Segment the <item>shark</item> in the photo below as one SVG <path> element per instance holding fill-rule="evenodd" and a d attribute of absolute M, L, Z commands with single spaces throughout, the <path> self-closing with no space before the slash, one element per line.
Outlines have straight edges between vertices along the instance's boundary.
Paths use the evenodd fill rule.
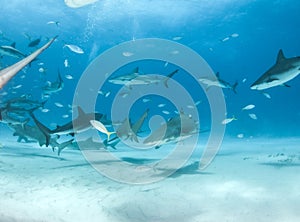
<path fill-rule="evenodd" d="M 57 37 L 57 36 L 50 40 L 44 45 L 31 54 L 27 56 L 18 62 L 1 70 L 0 71 L 0 89 L 2 89 L 9 81 L 12 78 L 22 69 L 27 65 L 33 61 L 33 60 L 45 50 L 54 42 Z"/>
<path fill-rule="evenodd" d="M 46 138 L 44 134 L 37 126 L 32 126 L 27 124 L 23 125 L 25 126 L 8 124 L 9 127 L 15 131 L 13 135 L 18 136 L 18 140 L 16 141 L 21 142 L 23 139 L 25 142 L 29 142 L 29 139 L 32 139 L 33 141 L 37 141 L 40 147 L 41 146 L 46 145 Z M 53 137 L 49 139 L 49 144 L 52 148 L 54 152 L 55 147 L 56 148 L 58 149 L 58 155 L 60 154 L 61 150 L 62 150 L 66 147 L 72 144 L 73 140 L 73 138 L 67 141 L 61 143 L 57 142 L 57 138 Z"/>
<path fill-rule="evenodd" d="M 198 81 L 206 85 L 206 89 L 207 91 L 210 87 L 215 86 L 223 88 L 225 88 L 233 90 L 234 93 L 238 93 L 236 92 L 236 88 L 238 84 L 238 82 L 235 82 L 233 85 L 220 78 L 219 72 L 217 72 L 216 75 L 216 77 L 207 77 L 199 78 Z"/>
<path fill-rule="evenodd" d="M 300 73 L 300 56 L 296 57 L 288 58 L 285 57 L 282 49 L 280 49 L 277 56 L 276 63 L 269 69 L 249 87 L 253 90 L 262 90 L 277 86 L 281 86 L 280 85 L 289 87 L 290 86 L 285 83 L 293 79 L 299 75 Z"/>
<path fill-rule="evenodd" d="M 131 124 L 129 120 L 126 118 L 118 128 L 116 132 L 117 136 L 120 138 L 125 139 L 129 139 L 132 141 L 138 142 L 137 134 L 141 128 L 144 122 L 148 115 L 149 111 L 149 109 L 147 109 L 137 121 L 133 124 Z"/>
<path fill-rule="evenodd" d="M 174 117 L 169 119 L 166 123 L 163 124 L 148 137 L 142 142 L 146 145 L 153 146 L 157 149 L 161 147 L 162 145 L 173 142 L 178 142 L 188 138 L 192 136 L 193 134 L 198 133 L 198 125 L 190 116 L 185 114 L 181 111 L 180 114 Z"/>
<path fill-rule="evenodd" d="M 79 133 L 87 130 L 93 126 L 89 122 L 94 119 L 100 121 L 106 124 L 109 124 L 109 122 L 103 114 L 99 113 L 85 113 L 82 109 L 81 107 L 77 107 L 78 111 L 78 116 L 74 120 L 67 123 L 61 126 L 57 126 L 56 128 L 52 130 L 47 127 L 36 118 L 33 113 L 30 113 L 31 116 L 33 120 L 40 130 L 42 131 L 46 138 L 46 146 L 48 146 L 50 141 L 51 135 L 57 135 L 58 137 L 62 135 L 70 135 L 74 136 L 75 133 Z"/>
<path fill-rule="evenodd" d="M 138 85 L 144 85 L 155 84 L 159 83 L 163 81 L 165 86 L 168 87 L 168 80 L 174 76 L 179 70 L 177 69 L 166 76 L 164 77 L 157 76 L 153 77 L 152 75 L 148 74 L 141 74 L 138 67 L 136 67 L 131 73 L 115 77 L 108 80 L 108 82 L 113 83 L 111 84 L 125 85 L 131 87 L 129 86 Z"/>
<path fill-rule="evenodd" d="M 1 58 L 3 56 L 7 56 L 21 59 L 26 57 L 26 55 L 15 48 L 15 43 L 13 43 L 13 44 L 9 46 L 7 45 L 0 46 L 0 54 Z"/>
<path fill-rule="evenodd" d="M 47 85 L 42 88 L 44 96 L 45 95 L 50 95 L 50 94 L 58 92 L 62 90 L 64 86 L 64 82 L 63 81 L 60 73 L 58 69 L 58 74 L 56 82 L 51 82 Z"/>

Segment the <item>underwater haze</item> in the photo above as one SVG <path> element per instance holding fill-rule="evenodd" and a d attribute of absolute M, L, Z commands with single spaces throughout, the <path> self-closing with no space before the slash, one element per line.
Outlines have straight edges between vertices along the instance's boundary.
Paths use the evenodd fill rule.
<path fill-rule="evenodd" d="M 216 221 L 299 221 L 300 192 L 298 168 L 300 164 L 300 105 L 299 101 L 300 85 L 300 13 L 300 1 L 292 0 L 261 1 L 249 0 L 107 0 L 90 1 L 36 0 L 2 0 L 0 18 L 0 88 L 0 132 L 0 222 L 17 221 L 148 221 L 182 221 L 193 222 Z M 8 81 L 4 77 L 12 66 L 49 43 L 47 47 Z"/>

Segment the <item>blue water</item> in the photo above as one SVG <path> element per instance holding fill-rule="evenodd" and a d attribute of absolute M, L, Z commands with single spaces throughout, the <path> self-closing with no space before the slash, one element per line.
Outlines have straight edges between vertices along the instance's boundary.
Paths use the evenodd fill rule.
<path fill-rule="evenodd" d="M 293 0 L 261 1 L 241 0 L 100 0 L 95 3 L 79 8 L 70 8 L 61 0 L 33 0 L 29 1 L 13 0 L 2 0 L 0 12 L 0 46 L 16 43 L 16 48 L 27 55 L 48 42 L 53 36 L 58 36 L 56 41 L 28 66 L 23 69 L 0 90 L 0 112 L 8 100 L 25 96 L 35 101 L 47 101 L 43 107 L 34 111 L 35 117 L 50 129 L 68 122 L 77 117 L 76 102 L 78 83 L 87 72 L 94 71 L 90 84 L 84 85 L 86 94 L 81 94 L 85 103 L 92 104 L 93 111 L 101 113 L 111 120 L 113 116 L 112 107 L 116 99 L 125 100 L 133 94 L 139 98 L 131 104 L 128 117 L 133 124 L 148 108 L 149 114 L 138 135 L 143 136 L 151 135 L 151 130 L 160 127 L 149 121 L 158 117 L 160 121 L 167 121 L 177 116 L 181 110 L 200 121 L 198 149 L 182 168 L 175 169 L 175 174 L 160 183 L 140 187 L 115 183 L 99 174 L 87 162 L 75 146 L 67 147 L 59 156 L 49 147 L 41 147 L 36 143 L 19 143 L 5 122 L 0 122 L 0 158 L 1 184 L 8 189 L 1 189 L 1 195 L 6 202 L 1 202 L 0 220 L 17 221 L 26 218 L 38 221 L 46 217 L 51 221 L 86 221 L 86 215 L 91 216 L 91 221 L 99 221 L 103 217 L 110 221 L 218 221 L 222 219 L 230 221 L 292 221 L 299 219 L 299 211 L 294 207 L 299 205 L 299 178 L 296 172 L 300 159 L 298 147 L 300 132 L 300 110 L 299 95 L 300 76 L 286 83 L 291 87 L 279 86 L 261 91 L 251 90 L 249 86 L 275 63 L 278 51 L 282 49 L 287 58 L 300 56 L 299 28 L 300 24 L 300 1 Z M 220 109 L 222 118 L 216 124 L 222 125 L 221 120 L 233 117 L 237 118 L 225 126 L 225 133 L 222 146 L 212 165 L 205 171 L 198 171 L 200 157 L 211 131 L 214 118 L 210 105 L 221 97 L 211 101 L 207 96 L 212 89 L 205 90 L 192 76 L 189 72 L 177 64 L 151 59 L 142 59 L 115 68 L 112 73 L 104 73 L 106 67 L 97 65 L 102 55 L 126 42 L 149 38 L 162 39 L 181 44 L 199 54 L 211 68 L 213 73 L 220 72 L 220 78 L 231 84 L 238 82 L 235 94 L 232 89 L 222 89 L 221 98 L 225 100 L 226 110 Z M 176 99 L 171 100 L 154 91 L 146 95 L 131 87 L 123 87 L 125 94 L 120 94 L 121 86 L 109 83 L 109 79 L 131 72 L 138 66 L 141 74 L 160 74 L 165 76 L 178 69 L 172 80 L 177 81 L 190 96 L 194 103 L 176 107 Z M 168 157 L 175 143 L 189 148 L 189 143 L 173 142 L 157 149 L 138 150 L 119 143 L 116 150 L 107 148 L 122 161 L 135 164 L 138 173 L 146 171 L 145 164 Z M 56 80 L 59 71 L 64 83 L 63 89 L 47 98 L 43 97 L 42 87 Z M 167 88 L 161 83 L 146 86 L 142 89 L 156 89 L 159 85 L 179 101 L 184 95 L 178 91 Z M 0 58 L 0 69 L 16 63 L 20 59 L 4 56 Z M 78 45 L 85 53 L 79 54 L 71 51 L 65 44 Z M 106 126 L 113 131 L 123 119 L 124 110 L 119 106 L 120 117 L 114 126 Z M 35 47 L 28 47 L 29 37 L 33 40 L 38 38 L 42 41 Z M 115 160 L 104 159 L 100 164 L 111 166 Z M 100 79 L 106 79 L 101 88 L 92 84 Z M 74 138 L 69 135 L 60 138 L 59 143 Z M 256 105 L 252 110 L 241 110 L 248 104 Z M 118 56 L 110 58 L 110 64 L 118 63 Z M 107 135 L 93 130 L 104 141 Z M 155 172 L 165 173 L 163 169 L 154 165 Z M 131 51 L 125 51 L 122 56 L 131 58 Z M 193 65 L 194 59 L 186 58 L 187 63 Z M 255 114 L 258 119 L 252 119 L 248 114 Z M 170 55 L 175 56 L 180 52 L 172 51 Z M 30 117 L 29 125 L 36 125 Z M 89 95 L 97 96 L 95 102 Z M 54 206 L 52 211 L 48 210 L 49 205 Z M 193 116 L 196 110 L 200 116 Z M 79 211 L 81 206 L 85 214 Z M 200 75 L 207 75 L 199 70 Z M 188 106 L 198 104 L 193 108 Z M 42 200 L 46 202 L 37 205 Z M 59 25 L 49 23 L 53 21 Z"/>
<path fill-rule="evenodd" d="M 40 56 L 38 61 L 25 69 L 26 78 L 21 79 L 22 74 L 18 74 L 2 91 L 7 91 L 8 95 L 0 97 L 2 101 L 8 98 L 27 93 L 38 99 L 40 95 L 36 88 L 44 84 L 46 80 L 55 81 L 58 68 L 63 76 L 72 75 L 74 79 L 70 80 L 64 78 L 65 87 L 61 92 L 52 95 L 46 105 L 52 112 L 38 114 L 42 117 L 57 123 L 62 123 L 67 120 L 58 117 L 68 113 L 67 104 L 72 104 L 75 87 L 78 80 L 91 61 L 106 50 L 123 42 L 141 38 L 162 38 L 171 40 L 177 37 L 179 43 L 186 45 L 201 55 L 208 63 L 215 72 L 220 72 L 221 78 L 231 83 L 238 81 L 237 95 L 226 89 L 224 90 L 228 117 L 234 115 L 238 120 L 227 126 L 226 133 L 232 137 L 241 132 L 248 136 L 299 136 L 299 105 L 297 101 L 299 77 L 289 82 L 290 88 L 282 87 L 277 87 L 266 90 L 271 96 L 269 100 L 259 92 L 250 90 L 249 86 L 274 63 L 279 49 L 283 49 L 286 57 L 294 57 L 299 55 L 298 27 L 300 22 L 298 10 L 300 3 L 296 1 L 191 1 L 160 2 L 154 1 L 139 1 L 139 3 L 122 1 L 101 1 L 91 5 L 76 9 L 68 8 L 63 1 L 31 1 L 30 4 L 18 1 L 4 1 L 1 8 L 1 31 L 5 38 L 0 38 L 1 45 L 7 45 L 16 42 L 16 48 L 27 54 L 34 50 L 27 46 L 29 42 L 25 35 L 30 35 L 32 39 L 42 37 L 40 45 L 46 42 L 48 38 L 59 35 L 58 40 L 44 53 Z M 241 108 L 249 103 L 257 105 L 254 111 L 258 118 L 255 122 L 246 114 L 241 112 Z M 76 54 L 63 47 L 65 43 L 77 45 L 84 49 L 84 54 Z M 14 58 L 3 57 L 0 64 L 4 67 L 18 61 Z M 191 95 L 199 95 L 200 99 L 205 100 L 199 89 L 192 86 L 190 90 Z M 9 88 L 22 83 L 22 87 L 12 94 Z M 209 111 L 202 115 L 204 125 L 209 126 L 209 121 L 205 121 Z M 52 105 L 56 102 L 62 103 L 65 107 L 60 109 Z M 239 37 L 231 37 L 226 41 L 221 41 L 235 32 Z M 103 105 L 98 112 L 110 112 Z M 64 59 L 69 61 L 70 67 L 64 67 Z M 46 23 L 50 21 L 59 21 L 59 25 Z M 40 67 L 46 70 L 44 74 L 38 71 Z M 144 68 L 147 73 L 155 70 Z M 180 75 L 173 78 L 180 80 Z M 42 62 L 42 66 L 37 65 Z M 245 83 L 241 82 L 246 79 Z"/>

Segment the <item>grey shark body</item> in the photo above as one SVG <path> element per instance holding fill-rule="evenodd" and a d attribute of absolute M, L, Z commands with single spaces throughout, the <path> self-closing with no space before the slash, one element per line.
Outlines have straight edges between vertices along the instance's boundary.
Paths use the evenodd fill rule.
<path fill-rule="evenodd" d="M 64 86 L 64 83 L 61 76 L 60 72 L 58 70 L 58 76 L 56 81 L 55 82 L 51 82 L 46 86 L 45 86 L 42 88 L 44 96 L 45 95 L 50 95 L 50 94 L 58 92 L 62 90 Z"/>
<path fill-rule="evenodd" d="M 162 82 L 164 82 L 165 86 L 168 87 L 168 80 L 174 76 L 179 70 L 178 69 L 172 72 L 165 77 L 161 77 L 157 75 L 154 76 L 149 74 L 143 74 L 139 73 L 139 69 L 137 68 L 135 68 L 131 73 L 119 76 L 108 80 L 109 82 L 114 84 L 130 86 L 137 85 L 143 85 L 156 84 Z"/>
<path fill-rule="evenodd" d="M 146 145 L 155 146 L 156 149 L 165 144 L 172 142 L 178 142 L 188 138 L 192 136 L 193 134 L 198 133 L 198 124 L 187 115 L 181 112 L 179 115 L 172 118 L 162 125 L 156 130 L 147 138 L 142 142 Z"/>
<path fill-rule="evenodd" d="M 78 117 L 71 121 L 61 126 L 57 126 L 56 129 L 52 130 L 47 127 L 42 123 L 31 113 L 31 116 L 37 126 L 43 133 L 46 137 L 46 146 L 48 146 L 50 141 L 51 135 L 55 135 L 59 136 L 64 135 L 69 135 L 67 134 L 74 136 L 75 133 L 79 133 L 89 129 L 90 128 L 91 128 L 90 120 L 94 120 L 95 119 L 104 123 L 108 123 L 108 121 L 104 115 L 99 113 L 85 113 L 79 106 L 78 109 Z"/>
<path fill-rule="evenodd" d="M 207 77 L 199 78 L 198 81 L 206 85 L 206 90 L 213 86 L 230 89 L 233 90 L 234 93 L 236 93 L 236 88 L 238 84 L 237 82 L 234 84 L 233 85 L 220 78 L 220 76 L 218 72 L 216 73 L 216 77 Z"/>
<path fill-rule="evenodd" d="M 282 50 L 280 49 L 278 53 L 276 63 L 266 72 L 252 84 L 250 88 L 254 90 L 262 90 L 281 85 L 287 86 L 289 86 L 285 83 L 293 79 L 299 75 L 300 73 L 300 56 L 291 58 L 286 58 L 284 55 Z"/>
<path fill-rule="evenodd" d="M 46 145 L 47 141 L 45 136 L 41 130 L 36 126 L 32 126 L 27 124 L 23 126 L 19 125 L 14 125 L 8 124 L 9 127 L 15 131 L 13 135 L 18 137 L 18 142 L 21 142 L 23 139 L 25 142 L 29 142 L 29 139 L 32 139 L 33 141 L 37 141 L 40 146 Z M 58 149 L 58 155 L 60 154 L 61 150 L 62 150 L 66 147 L 72 144 L 73 140 L 73 139 L 60 143 L 57 142 L 57 138 L 50 138 L 49 143 L 53 150 L 56 148 Z"/>
<path fill-rule="evenodd" d="M 26 57 L 26 55 L 18 50 L 12 45 L 13 46 L 9 46 L 3 45 L 5 46 L 0 46 L 0 56 L 7 56 L 21 59 Z"/>
<path fill-rule="evenodd" d="M 5 84 L 13 77 L 22 69 L 31 62 L 40 54 L 51 45 L 56 38 L 55 36 L 54 38 L 50 40 L 50 41 L 40 48 L 36 50 L 36 51 L 24 58 L 18 62 L 4 69 L 0 70 L 0 89 L 2 89 Z"/>

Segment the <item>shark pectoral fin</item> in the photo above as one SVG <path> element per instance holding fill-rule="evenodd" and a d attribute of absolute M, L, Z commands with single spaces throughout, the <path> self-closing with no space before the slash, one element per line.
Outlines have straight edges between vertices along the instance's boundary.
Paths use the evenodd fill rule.
<path fill-rule="evenodd" d="M 274 81 L 278 81 L 280 79 L 276 78 L 267 78 L 269 79 L 265 82 L 269 83 Z"/>
<path fill-rule="evenodd" d="M 289 85 L 284 83 L 284 84 L 281 85 L 287 87 L 292 87 Z"/>

